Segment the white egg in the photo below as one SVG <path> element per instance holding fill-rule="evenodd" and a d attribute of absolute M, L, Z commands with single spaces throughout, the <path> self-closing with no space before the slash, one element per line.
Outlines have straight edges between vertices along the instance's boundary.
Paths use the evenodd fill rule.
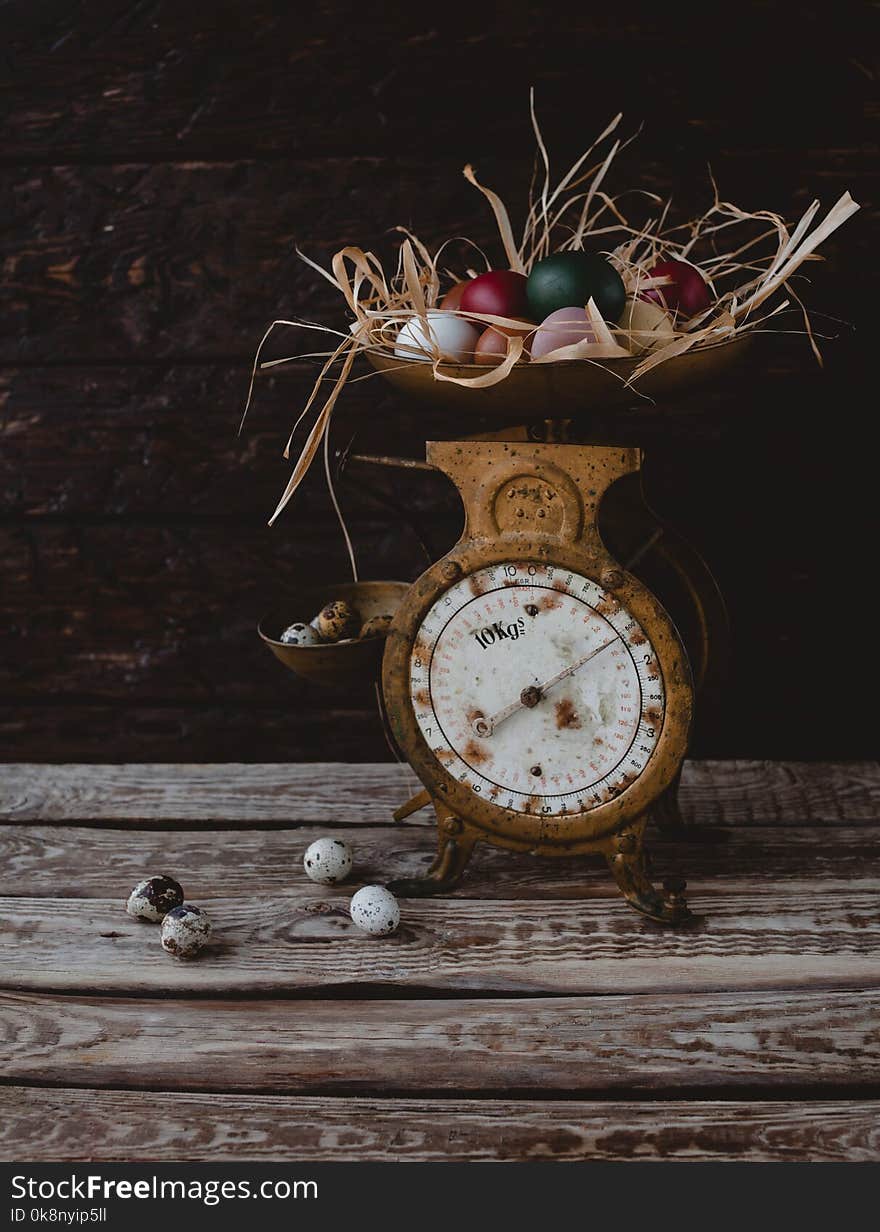
<path fill-rule="evenodd" d="M 304 646 L 320 644 L 322 640 L 320 635 L 313 625 L 297 622 L 287 627 L 282 633 L 279 640 L 285 645 Z"/>
<path fill-rule="evenodd" d="M 628 332 L 617 339 L 636 356 L 671 341 L 673 337 L 673 328 L 669 314 L 659 304 L 639 299 L 627 299 L 618 328 Z"/>
<path fill-rule="evenodd" d="M 470 323 L 446 311 L 431 311 L 426 314 L 430 337 L 426 334 L 422 320 L 415 316 L 401 328 L 395 347 L 395 355 L 401 358 L 428 362 L 433 359 L 432 338 L 443 358 L 459 363 L 472 363 L 476 345 L 482 331 Z"/>
<path fill-rule="evenodd" d="M 332 885 L 344 880 L 351 872 L 353 862 L 351 848 L 340 839 L 325 837 L 311 843 L 304 854 L 303 863 L 306 874 L 311 880 L 319 884 Z"/>
<path fill-rule="evenodd" d="M 353 896 L 350 906 L 350 912 L 353 922 L 364 931 L 375 936 L 387 935 L 395 931 L 400 921 L 400 908 L 394 896 L 386 887 L 373 885 L 363 887 Z"/>

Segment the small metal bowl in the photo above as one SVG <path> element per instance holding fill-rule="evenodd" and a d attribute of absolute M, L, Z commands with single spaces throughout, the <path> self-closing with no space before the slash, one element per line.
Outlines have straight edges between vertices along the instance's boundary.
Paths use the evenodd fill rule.
<path fill-rule="evenodd" d="M 345 599 L 357 609 L 363 622 L 375 616 L 395 613 L 409 587 L 409 583 L 396 581 L 369 581 L 337 584 L 303 590 L 282 607 L 275 608 L 262 618 L 258 625 L 259 636 L 283 665 L 307 680 L 325 684 L 370 683 L 376 679 L 382 658 L 385 638 L 380 636 L 306 646 L 296 646 L 283 643 L 279 639 L 284 629 L 297 619 L 308 621 L 329 602 L 335 599 Z"/>

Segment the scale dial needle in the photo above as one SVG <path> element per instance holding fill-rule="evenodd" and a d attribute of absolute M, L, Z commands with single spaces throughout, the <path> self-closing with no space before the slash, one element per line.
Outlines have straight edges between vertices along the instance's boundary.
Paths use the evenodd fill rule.
<path fill-rule="evenodd" d="M 515 713 L 524 708 L 534 708 L 542 699 L 547 691 L 561 681 L 574 673 L 620 639 L 616 635 L 589 652 L 540 684 L 529 686 L 522 691 L 518 699 L 489 717 L 479 716 L 472 722 L 472 728 L 476 735 L 485 738 L 492 735 L 496 728 Z"/>

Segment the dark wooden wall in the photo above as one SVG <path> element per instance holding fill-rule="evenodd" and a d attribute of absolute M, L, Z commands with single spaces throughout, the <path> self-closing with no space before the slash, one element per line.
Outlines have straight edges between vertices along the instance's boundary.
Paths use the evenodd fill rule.
<path fill-rule="evenodd" d="M 876 348 L 876 40 L 867 5 L 787 4 L 443 4 L 94 2 L 2 4 L 0 193 L 2 604 L 0 756 L 8 760 L 204 760 L 369 759 L 387 756 L 368 694 L 324 693 L 285 675 L 255 639 L 254 620 L 280 590 L 293 591 L 302 577 L 344 577 L 347 561 L 320 481 L 310 482 L 273 531 L 264 525 L 288 472 L 279 452 L 310 384 L 307 373 L 262 380 L 247 433 L 235 438 L 255 343 L 271 318 L 293 314 L 342 323 L 333 291 L 294 256 L 295 242 L 323 261 L 345 242 L 389 250 L 388 227 L 408 223 L 431 243 L 457 231 L 491 242 L 493 225 L 480 197 L 459 176 L 468 159 L 512 200 L 524 191 L 532 162 L 526 90 L 534 82 L 546 132 L 562 164 L 619 109 L 645 132 L 621 162 L 616 181 L 673 192 L 683 213 L 707 204 L 707 161 L 728 199 L 798 216 L 816 194 L 829 206 L 846 187 L 867 207 L 831 241 L 805 292 L 831 335 L 821 373 L 802 340 L 782 340 L 737 380 L 672 414 L 658 478 L 688 532 L 712 559 L 730 600 L 736 643 L 729 705 L 697 738 L 700 753 L 812 758 L 871 755 L 876 727 L 865 662 L 847 654 L 847 639 L 865 631 L 853 594 L 871 561 L 865 530 L 876 504 L 874 466 L 865 441 L 877 412 L 867 367 Z M 414 577 L 422 565 L 417 544 L 355 485 L 344 493 L 366 576 Z M 420 408 L 401 408 L 373 381 L 348 391 L 336 433 L 386 448 L 418 448 Z M 397 488 L 440 546 L 455 539 L 458 516 L 450 496 L 432 480 Z M 301 337 L 285 337 L 280 350 L 303 350 Z"/>

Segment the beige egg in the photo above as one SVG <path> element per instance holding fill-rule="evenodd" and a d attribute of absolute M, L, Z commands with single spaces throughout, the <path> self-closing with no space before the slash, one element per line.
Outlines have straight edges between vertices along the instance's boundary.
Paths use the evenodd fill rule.
<path fill-rule="evenodd" d="M 360 630 L 359 635 L 359 639 L 364 639 L 378 636 L 383 637 L 387 636 L 391 624 L 393 620 L 393 616 L 389 614 L 383 614 L 374 616 L 365 621 Z"/>
<path fill-rule="evenodd" d="M 326 642 L 336 642 L 356 637 L 361 626 L 361 619 L 357 609 L 341 598 L 330 602 L 319 612 L 312 623 L 321 639 Z"/>
<path fill-rule="evenodd" d="M 669 314 L 657 304 L 639 299 L 627 299 L 618 329 L 627 333 L 618 336 L 618 341 L 628 348 L 633 355 L 639 355 L 672 341 L 673 329 Z"/>

